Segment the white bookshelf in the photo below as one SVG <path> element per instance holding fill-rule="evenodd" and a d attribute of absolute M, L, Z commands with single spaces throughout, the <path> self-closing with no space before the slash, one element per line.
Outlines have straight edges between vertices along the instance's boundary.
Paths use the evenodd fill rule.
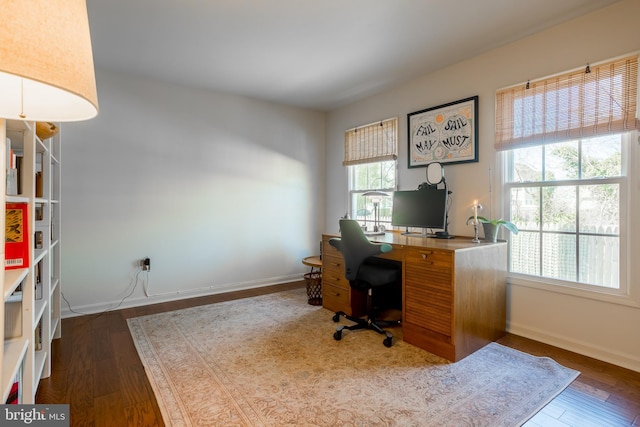
<path fill-rule="evenodd" d="M 4 300 L 0 307 L 0 329 L 3 333 L 4 344 L 0 356 L 2 371 L 0 390 L 2 397 L 1 403 L 5 403 L 17 372 L 22 372 L 21 389 L 21 403 L 35 403 L 35 396 L 40 380 L 51 375 L 52 341 L 61 337 L 60 306 L 61 299 L 60 270 L 60 134 L 41 141 L 36 134 L 36 123 L 28 121 L 0 120 L 0 166 L 0 170 L 6 170 L 7 137 L 11 140 L 11 148 L 21 156 L 20 178 L 21 190 L 18 194 L 6 195 L 6 174 L 0 174 L 0 194 L 5 194 L 5 203 L 26 203 L 28 212 L 29 264 L 27 268 L 5 270 L 0 279 Z M 5 254 L 5 245 L 0 245 L 1 261 L 4 266 Z M 0 211 L 0 221 L 5 224 L 5 210 Z M 41 179 L 36 179 L 36 173 L 41 173 Z M 2 227 L 2 232 L 4 237 L 6 227 Z"/>

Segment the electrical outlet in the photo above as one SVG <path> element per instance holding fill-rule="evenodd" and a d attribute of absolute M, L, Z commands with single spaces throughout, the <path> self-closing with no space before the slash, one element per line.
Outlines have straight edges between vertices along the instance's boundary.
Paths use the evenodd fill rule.
<path fill-rule="evenodd" d="M 148 257 L 146 257 L 142 259 L 140 263 L 143 271 L 150 271 L 150 258 Z"/>

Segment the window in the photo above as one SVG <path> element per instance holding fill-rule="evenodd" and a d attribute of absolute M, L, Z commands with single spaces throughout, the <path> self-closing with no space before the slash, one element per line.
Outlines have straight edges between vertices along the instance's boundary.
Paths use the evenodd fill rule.
<path fill-rule="evenodd" d="M 616 289 L 620 288 L 620 222 L 624 201 L 621 195 L 626 194 L 627 180 L 622 171 L 622 157 L 627 145 L 620 134 L 510 150 L 506 155 L 506 192 L 512 221 L 518 225 L 520 232 L 511 237 L 510 268 L 512 272 Z"/>
<path fill-rule="evenodd" d="M 393 118 L 352 129 L 345 132 L 345 158 L 343 165 L 348 166 L 348 172 L 349 210 L 351 218 L 358 220 L 372 232 L 377 213 L 377 223 L 389 228 L 391 223 L 392 203 L 391 193 L 396 189 L 397 175 L 397 118 Z M 370 195 L 364 194 L 371 191 L 385 193 L 390 196 Z"/>
<path fill-rule="evenodd" d="M 368 230 L 372 230 L 371 226 L 375 223 L 376 208 L 377 209 L 378 223 L 387 228 L 391 228 L 392 200 L 391 194 L 396 188 L 396 172 L 397 168 L 395 159 L 390 161 L 385 161 L 349 166 L 349 177 L 350 211 L 352 219 L 357 219 L 361 224 L 366 225 Z M 376 195 L 370 196 L 364 196 L 363 194 L 371 191 L 376 191 L 388 194 L 388 197 Z"/>
<path fill-rule="evenodd" d="M 545 283 L 616 293 L 626 289 L 625 266 L 628 258 L 626 236 L 629 199 L 628 166 L 632 137 L 636 137 L 637 59 L 635 55 L 584 69 L 502 90 L 496 93 L 496 149 L 503 151 L 504 207 L 521 232 L 510 237 L 509 269 L 513 277 L 545 278 Z"/>

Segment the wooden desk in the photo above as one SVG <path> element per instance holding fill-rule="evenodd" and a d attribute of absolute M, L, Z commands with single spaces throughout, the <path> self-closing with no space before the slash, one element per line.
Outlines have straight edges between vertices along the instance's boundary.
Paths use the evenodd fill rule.
<path fill-rule="evenodd" d="M 370 236 L 370 241 L 390 243 L 394 250 L 381 256 L 402 261 L 402 298 L 403 340 L 452 361 L 457 361 L 504 335 L 506 327 L 506 288 L 507 242 L 473 244 L 468 236 L 447 240 L 403 235 L 398 232 L 388 232 L 381 236 Z M 342 255 L 328 243 L 332 235 L 323 235 L 322 257 L 323 265 L 322 287 L 323 291 L 323 307 L 333 311 L 341 311 L 358 316 L 364 315 L 365 295 L 351 290 L 348 282 L 344 277 L 344 266 Z"/>

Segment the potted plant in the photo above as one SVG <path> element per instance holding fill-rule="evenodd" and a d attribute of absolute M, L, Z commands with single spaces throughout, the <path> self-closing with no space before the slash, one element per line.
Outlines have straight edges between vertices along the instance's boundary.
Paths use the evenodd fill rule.
<path fill-rule="evenodd" d="M 518 230 L 517 226 L 513 223 L 509 221 L 502 219 L 494 219 L 490 220 L 486 218 L 481 216 L 477 216 L 477 220 L 482 224 L 484 232 L 485 240 L 489 242 L 496 242 L 498 233 L 500 229 L 500 226 L 504 226 L 506 229 L 515 234 L 518 234 Z M 465 223 L 468 225 L 470 221 L 474 221 L 474 216 L 470 216 Z"/>

